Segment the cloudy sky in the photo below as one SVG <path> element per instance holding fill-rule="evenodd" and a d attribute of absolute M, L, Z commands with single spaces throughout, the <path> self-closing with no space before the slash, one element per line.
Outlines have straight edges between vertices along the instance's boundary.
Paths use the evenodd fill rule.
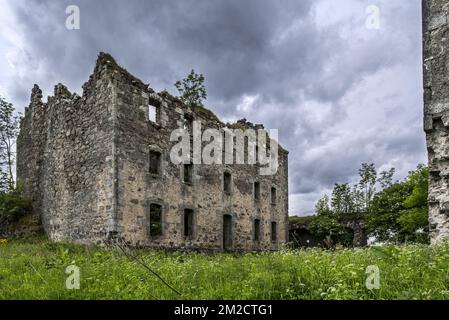
<path fill-rule="evenodd" d="M 385 0 L 222 0 L 36 1 L 0 0 L 0 94 L 21 110 L 28 104 L 32 84 L 38 83 L 46 95 L 50 95 L 55 84 L 61 82 L 77 93 L 92 71 L 98 51 L 110 52 L 121 65 L 159 91 L 165 89 L 175 94 L 173 83 L 193 68 L 206 76 L 208 99 L 206 105 L 225 121 L 233 121 L 242 118 L 279 129 L 280 142 L 290 151 L 290 214 L 307 214 L 312 212 L 316 201 L 337 182 L 354 182 L 357 178 L 357 170 L 362 162 L 374 162 L 379 169 L 397 168 L 397 180 L 402 178 L 419 163 L 426 162 L 425 143 L 422 124 L 421 15 L 420 0 L 395 1 Z M 80 30 L 66 29 L 66 8 L 76 4 L 80 10 Z M 374 5 L 379 9 L 378 29 L 376 25 Z"/>

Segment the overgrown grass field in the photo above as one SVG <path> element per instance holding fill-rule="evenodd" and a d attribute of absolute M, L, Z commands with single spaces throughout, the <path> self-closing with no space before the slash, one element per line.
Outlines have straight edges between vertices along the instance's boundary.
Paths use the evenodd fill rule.
<path fill-rule="evenodd" d="M 152 251 L 142 250 L 132 252 L 181 294 L 176 293 L 143 266 L 118 249 L 78 246 L 70 244 L 56 244 L 45 240 L 11 241 L 0 240 L 0 299 L 296 299 L 449 299 L 449 244 L 431 247 L 422 245 L 415 246 L 371 248 L 356 250 L 343 249 L 334 251 L 317 250 L 285 251 L 274 253 L 244 254 L 225 254 L 209 255 L 193 253 Z M 66 268 L 69 264 L 80 267 L 80 290 L 70 290 L 66 289 Z M 378 266 L 380 271 L 380 289 L 368 290 L 365 283 L 368 276 L 365 269 L 371 265 Z"/>

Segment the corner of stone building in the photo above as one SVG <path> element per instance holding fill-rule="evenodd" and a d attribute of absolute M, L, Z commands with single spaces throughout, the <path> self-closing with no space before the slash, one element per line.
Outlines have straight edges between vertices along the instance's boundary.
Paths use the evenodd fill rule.
<path fill-rule="evenodd" d="M 423 65 L 424 113 L 423 124 L 427 143 L 429 166 L 429 228 L 432 245 L 438 243 L 449 238 L 449 190 L 448 182 L 449 172 L 448 168 L 449 162 L 449 154 L 447 148 L 449 132 L 449 90 L 446 85 L 449 69 L 446 63 L 449 56 L 449 41 L 446 35 L 449 22 L 449 4 L 447 0 L 422 0 Z"/>
<path fill-rule="evenodd" d="M 108 236 L 117 232 L 116 205 L 117 200 L 116 131 L 116 96 L 117 92 L 115 74 L 123 72 L 110 55 L 100 53 L 95 65 L 93 72 L 84 84 L 82 97 L 70 92 L 66 86 L 60 83 L 54 86 L 54 95 L 48 97 L 48 103 L 42 103 L 42 90 L 36 85 L 32 88 L 30 103 L 21 122 L 17 150 L 17 165 L 16 169 L 18 180 L 23 181 L 27 193 L 33 200 L 33 208 L 41 215 L 44 228 L 49 237 L 54 240 L 86 241 L 93 242 L 103 241 Z"/>

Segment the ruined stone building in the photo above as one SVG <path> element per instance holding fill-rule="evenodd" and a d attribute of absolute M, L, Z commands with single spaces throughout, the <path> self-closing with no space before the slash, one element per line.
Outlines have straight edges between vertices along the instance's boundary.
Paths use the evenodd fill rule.
<path fill-rule="evenodd" d="M 429 161 L 429 172 L 430 176 L 429 187 L 429 214 L 431 238 L 433 243 L 449 238 L 449 0 L 423 0 L 423 41 L 424 85 L 424 128 L 426 133 Z"/>
<path fill-rule="evenodd" d="M 338 220 L 338 222 L 345 230 L 348 235 L 347 239 L 339 239 L 335 242 L 335 235 L 330 234 L 324 235 L 326 236 L 316 234 L 311 227 L 311 224 L 313 216 L 309 216 L 295 219 L 289 223 L 289 240 L 292 247 L 301 248 L 310 248 L 317 247 L 332 248 L 338 244 L 343 245 L 346 247 L 351 247 L 358 248 L 367 246 L 368 242 L 366 228 L 366 222 L 362 219 L 343 217 Z"/>
<path fill-rule="evenodd" d="M 149 247 L 199 249 L 217 251 L 224 250 L 275 250 L 288 241 L 288 152 L 279 146 L 279 167 L 276 174 L 267 176 L 258 174 L 260 165 L 190 164 L 174 164 L 170 159 L 170 150 L 175 143 L 170 141 L 170 134 L 177 128 L 190 128 L 192 121 L 201 120 L 203 127 L 222 129 L 226 127 L 261 128 L 246 121 L 225 125 L 209 110 L 199 107 L 188 107 L 179 100 L 165 92 L 157 93 L 117 64 L 110 55 L 100 53 L 93 73 L 83 87 L 82 97 L 71 93 L 61 84 L 55 86 L 54 94 L 43 103 L 42 92 L 36 84 L 32 90 L 31 103 L 24 113 L 17 145 L 17 175 L 33 202 L 34 208 L 40 215 L 45 232 L 55 241 L 64 240 L 82 243 L 100 243 L 112 235 L 120 237 L 131 245 Z"/>

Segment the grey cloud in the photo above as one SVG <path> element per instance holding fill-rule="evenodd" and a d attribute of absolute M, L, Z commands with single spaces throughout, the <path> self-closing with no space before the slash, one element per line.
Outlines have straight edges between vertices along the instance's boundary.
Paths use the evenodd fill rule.
<path fill-rule="evenodd" d="M 78 91 L 92 70 L 95 57 L 99 51 L 110 52 L 121 65 L 159 90 L 168 89 L 174 93 L 173 83 L 193 68 L 205 74 L 208 90 L 208 106 L 220 116 L 230 120 L 245 117 L 254 122 L 264 122 L 268 128 L 280 128 L 280 141 L 290 152 L 290 189 L 295 202 L 291 214 L 312 212 L 314 200 L 335 183 L 353 179 L 361 162 L 375 162 L 378 167 L 392 162 L 399 157 L 403 162 L 397 162 L 399 174 L 404 174 L 426 157 L 420 120 L 421 97 L 416 91 L 420 82 L 420 0 L 395 3 L 380 0 L 383 28 L 376 32 L 361 29 L 365 19 L 364 11 L 331 25 L 323 25 L 313 13 L 318 3 L 333 0 L 243 1 L 232 0 L 134 1 L 65 1 L 19 1 L 12 5 L 19 24 L 17 28 L 24 37 L 21 65 L 27 75 L 8 79 L 15 102 L 23 106 L 29 98 L 29 91 L 33 83 L 38 82 L 48 91 L 59 81 Z M 371 80 L 370 76 L 394 68 L 408 70 L 413 77 L 402 79 L 403 93 L 397 95 L 380 91 Z M 383 115 L 383 123 L 369 123 L 372 128 L 361 128 L 356 125 L 364 115 L 355 115 L 350 111 L 360 106 L 354 105 L 367 96 L 379 104 L 377 112 Z M 65 7 L 71 4 L 79 5 L 81 13 L 81 30 L 70 31 L 65 28 Z M 257 96 L 252 107 L 247 111 L 236 109 L 245 96 Z M 359 92 L 354 91 L 367 83 L 367 90 Z M 356 95 L 349 103 L 346 99 L 349 93 Z M 392 85 L 398 85 L 391 79 L 384 79 Z M 349 30 L 355 34 L 342 35 Z"/>

